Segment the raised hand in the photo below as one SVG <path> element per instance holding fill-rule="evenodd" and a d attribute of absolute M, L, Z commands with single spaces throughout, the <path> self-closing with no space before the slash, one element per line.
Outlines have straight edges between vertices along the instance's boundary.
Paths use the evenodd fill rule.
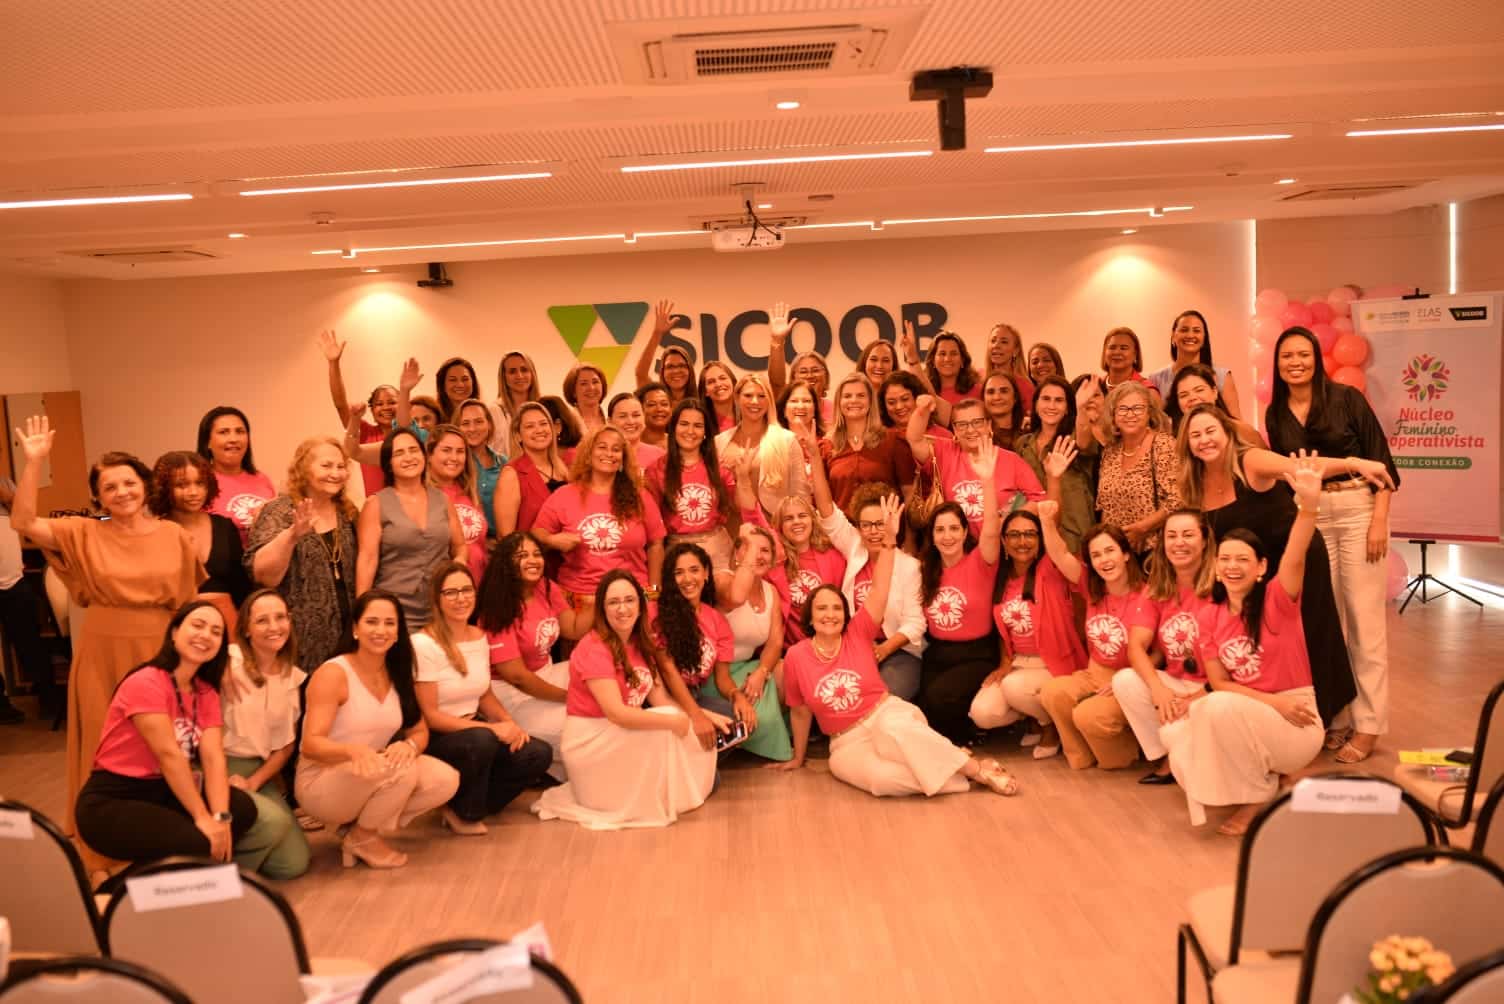
<path fill-rule="evenodd" d="M 1078 449 L 1073 439 L 1068 436 L 1057 436 L 1052 449 L 1044 459 L 1044 465 L 1047 477 L 1056 479 L 1063 478 L 1078 455 Z"/>
<path fill-rule="evenodd" d="M 332 362 L 340 361 L 347 342 L 339 340 L 334 329 L 326 329 L 319 332 L 318 338 L 321 350 L 327 361 Z"/>
<path fill-rule="evenodd" d="M 904 321 L 903 333 L 899 340 L 899 349 L 907 365 L 917 365 L 919 358 L 916 336 L 912 321 Z"/>
<path fill-rule="evenodd" d="M 781 345 L 791 332 L 794 323 L 789 319 L 789 309 L 787 303 L 780 301 L 775 304 L 770 316 L 769 325 L 773 345 Z"/>
<path fill-rule="evenodd" d="M 934 396 L 927 394 L 923 394 L 916 399 L 914 413 L 922 414 L 927 419 L 932 415 L 938 404 L 937 400 Z"/>
<path fill-rule="evenodd" d="M 1315 514 L 1319 507 L 1322 479 L 1316 455 L 1305 451 L 1292 455 L 1296 466 L 1295 472 L 1284 475 L 1285 480 L 1295 492 L 1297 503 L 1301 510 Z"/>
<path fill-rule="evenodd" d="M 315 530 L 315 514 L 313 500 L 304 498 L 294 506 L 293 521 L 291 528 L 294 539 L 300 539 Z"/>
<path fill-rule="evenodd" d="M 1058 502 L 1053 500 L 1045 499 L 1037 502 L 1037 514 L 1042 522 L 1053 522 L 1058 518 L 1060 507 Z"/>
<path fill-rule="evenodd" d="M 674 305 L 672 301 L 665 299 L 661 299 L 655 304 L 653 334 L 660 337 L 671 329 L 673 316 Z"/>
<path fill-rule="evenodd" d="M 1095 397 L 1100 396 L 1101 392 L 1100 385 L 1096 379 L 1088 379 L 1081 384 L 1076 393 L 1076 400 L 1078 412 L 1087 407 Z"/>
<path fill-rule="evenodd" d="M 46 416 L 31 416 L 26 419 L 22 426 L 14 430 L 24 457 L 29 461 L 42 460 L 49 455 L 53 447 L 55 432 L 50 426 L 50 419 Z"/>
<path fill-rule="evenodd" d="M 905 507 L 900 497 L 896 493 L 883 496 L 879 503 L 882 518 L 885 526 L 884 533 L 885 547 L 896 547 L 903 512 Z"/>
<path fill-rule="evenodd" d="M 408 359 L 403 366 L 399 380 L 399 388 L 404 391 L 411 392 L 419 383 L 423 376 L 417 359 L 413 357 Z"/>
<path fill-rule="evenodd" d="M 977 454 L 970 457 L 969 460 L 974 472 L 981 480 L 986 481 L 993 477 L 1000 450 L 989 440 L 984 440 Z"/>
<path fill-rule="evenodd" d="M 751 485 L 755 479 L 753 470 L 756 459 L 756 453 L 752 450 L 743 450 L 735 456 L 732 466 L 737 485 Z M 806 445 L 806 438 L 801 432 L 808 424 L 807 420 L 795 419 L 795 428 L 792 430 L 801 445 Z M 813 430 L 807 430 L 812 435 Z"/>
<path fill-rule="evenodd" d="M 818 450 L 818 438 L 816 434 L 813 416 L 796 417 L 791 420 L 791 431 L 808 456 L 810 450 Z M 750 460 L 753 451 L 747 451 L 742 455 Z M 738 478 L 741 474 L 738 466 Z"/>

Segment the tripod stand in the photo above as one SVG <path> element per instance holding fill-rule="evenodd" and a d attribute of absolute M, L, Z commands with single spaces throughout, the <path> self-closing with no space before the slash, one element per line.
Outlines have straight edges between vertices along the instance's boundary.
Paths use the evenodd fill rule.
<path fill-rule="evenodd" d="M 1482 602 L 1431 574 L 1427 571 L 1427 548 L 1438 541 L 1427 539 L 1412 539 L 1407 542 L 1419 545 L 1421 570 L 1410 582 L 1406 597 L 1398 612 L 1402 614 L 1419 589 L 1422 605 L 1428 604 L 1432 599 L 1438 599 L 1446 592 L 1451 592 L 1482 608 Z M 1441 590 L 1435 598 L 1427 595 L 1427 583 L 1433 583 Z"/>

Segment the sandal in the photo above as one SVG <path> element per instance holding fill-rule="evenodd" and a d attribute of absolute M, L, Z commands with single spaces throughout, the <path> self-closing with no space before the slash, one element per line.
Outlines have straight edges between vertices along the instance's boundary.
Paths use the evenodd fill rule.
<path fill-rule="evenodd" d="M 1354 733 L 1352 728 L 1327 730 L 1323 745 L 1325 750 L 1332 751 L 1340 750 L 1348 744 Z"/>
<path fill-rule="evenodd" d="M 325 824 L 320 820 L 308 813 L 303 808 L 298 808 L 294 810 L 294 817 L 300 828 L 306 832 L 315 832 L 323 829 Z"/>
<path fill-rule="evenodd" d="M 1012 796 L 1017 794 L 1019 789 L 1017 779 L 1013 776 L 995 759 L 978 761 L 978 773 L 975 780 L 995 793 L 1004 796 Z"/>
<path fill-rule="evenodd" d="M 1337 763 L 1348 765 L 1358 764 L 1368 759 L 1373 753 L 1377 743 L 1377 737 L 1375 736 L 1373 745 L 1366 751 L 1357 746 L 1350 740 L 1344 743 L 1338 750 L 1335 757 Z"/>

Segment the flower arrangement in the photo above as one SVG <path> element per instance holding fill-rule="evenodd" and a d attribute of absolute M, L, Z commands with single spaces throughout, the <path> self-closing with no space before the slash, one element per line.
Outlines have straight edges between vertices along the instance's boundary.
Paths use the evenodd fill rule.
<path fill-rule="evenodd" d="M 1354 988 L 1354 997 L 1365 1004 L 1392 1004 L 1410 999 L 1418 990 L 1442 983 L 1453 975 L 1455 967 L 1449 954 L 1436 949 L 1426 938 L 1392 935 L 1373 944 L 1369 957 L 1371 969 L 1365 987 Z"/>

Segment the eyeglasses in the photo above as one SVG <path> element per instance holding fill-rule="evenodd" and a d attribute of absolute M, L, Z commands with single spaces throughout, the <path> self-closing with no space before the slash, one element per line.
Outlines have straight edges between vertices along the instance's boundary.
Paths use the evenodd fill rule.
<path fill-rule="evenodd" d="M 877 531 L 885 529 L 886 524 L 884 521 L 879 520 L 877 521 L 858 521 L 858 529 L 863 532 Z"/>
<path fill-rule="evenodd" d="M 605 601 L 605 606 L 609 608 L 621 609 L 628 607 L 635 607 L 638 599 L 634 596 L 626 596 Z"/>
<path fill-rule="evenodd" d="M 1038 531 L 1032 530 L 1013 531 L 1009 531 L 1004 534 L 1004 538 L 1009 541 L 1025 541 L 1038 539 L 1039 535 Z"/>
<path fill-rule="evenodd" d="M 972 430 L 980 430 L 986 428 L 989 420 L 985 418 L 980 418 L 973 420 L 968 420 L 954 421 L 952 424 L 952 429 L 957 432 Z"/>
<path fill-rule="evenodd" d="M 476 590 L 472 587 L 467 586 L 465 587 L 441 589 L 439 596 L 445 600 L 451 601 L 455 600 L 471 598 L 475 596 Z"/>
<path fill-rule="evenodd" d="M 1137 416 L 1145 414 L 1148 409 L 1147 405 L 1141 404 L 1135 405 L 1120 405 L 1116 407 L 1115 414 L 1122 416 Z"/>

